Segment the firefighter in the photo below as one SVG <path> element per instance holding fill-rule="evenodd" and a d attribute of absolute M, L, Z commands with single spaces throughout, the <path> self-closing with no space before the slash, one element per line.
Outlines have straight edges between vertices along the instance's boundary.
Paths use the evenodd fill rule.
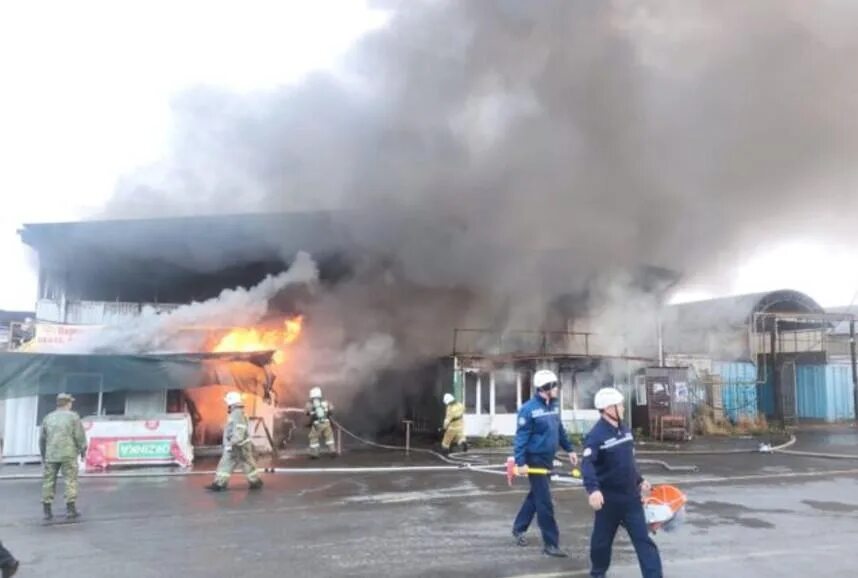
<path fill-rule="evenodd" d="M 248 420 L 244 412 L 244 407 L 241 394 L 237 392 L 228 392 L 224 398 L 229 412 L 223 435 L 223 454 L 217 467 L 214 481 L 206 488 L 212 491 L 222 491 L 226 489 L 232 473 L 236 466 L 241 466 L 247 476 L 250 490 L 257 490 L 263 488 L 263 482 L 258 471 L 253 454 L 252 441 L 250 436 Z"/>
<path fill-rule="evenodd" d="M 80 517 L 76 507 L 76 501 L 78 493 L 78 455 L 82 458 L 86 456 L 86 439 L 81 420 L 78 414 L 72 410 L 74 399 L 70 394 L 60 393 L 57 397 L 57 409 L 49 414 L 43 419 L 39 439 L 40 451 L 44 468 L 43 475 L 42 498 L 45 521 L 53 519 L 52 506 L 55 494 L 58 474 L 62 472 L 65 484 L 65 498 L 67 509 L 67 519 L 71 520 Z"/>
<path fill-rule="evenodd" d="M 336 457 L 337 453 L 335 448 L 334 437 L 331 422 L 331 418 L 333 414 L 333 407 L 328 401 L 323 399 L 321 389 L 317 387 L 310 389 L 309 398 L 310 398 L 306 405 L 306 414 L 310 419 L 309 445 L 310 457 L 314 459 L 318 459 L 320 452 L 320 439 L 323 439 L 328 451 L 329 457 Z"/>
<path fill-rule="evenodd" d="M 571 463 L 575 466 L 578 460 L 562 423 L 558 398 L 559 380 L 554 371 L 540 370 L 533 375 L 534 396 L 519 409 L 514 449 L 515 463 L 519 474 L 527 474 L 529 466 L 552 469 L 558 445 L 568 452 Z M 550 486 L 550 476 L 543 474 L 529 474 L 530 490 L 514 522 L 512 533 L 518 546 L 527 546 L 525 535 L 535 515 L 542 534 L 545 555 L 564 558 L 568 555 L 559 548 L 559 530 L 555 519 Z"/>
<path fill-rule="evenodd" d="M 635 549 L 643 578 L 662 578 L 662 567 L 658 549 L 649 535 L 641 494 L 650 492 L 650 484 L 640 475 L 634 456 L 634 440 L 630 429 L 623 423 L 624 411 L 624 398 L 621 392 L 613 388 L 603 388 L 596 393 L 594 405 L 602 417 L 586 436 L 582 458 L 582 466 L 585 488 L 589 496 L 589 504 L 595 511 L 595 520 L 591 540 L 591 576 L 598 578 L 605 577 L 610 565 L 612 545 L 618 528 L 621 524 L 625 527 Z"/>
<path fill-rule="evenodd" d="M 443 397 L 443 402 L 446 407 L 446 411 L 443 428 L 444 432 L 442 443 L 442 450 L 444 454 L 449 454 L 453 445 L 461 445 L 464 452 L 468 452 L 468 446 L 465 435 L 464 424 L 464 417 L 465 409 L 462 403 L 456 401 L 454 396 L 447 392 Z"/>

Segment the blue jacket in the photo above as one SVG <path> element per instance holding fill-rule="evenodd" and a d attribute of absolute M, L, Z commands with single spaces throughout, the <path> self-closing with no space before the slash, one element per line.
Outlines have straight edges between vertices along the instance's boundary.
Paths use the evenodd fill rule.
<path fill-rule="evenodd" d="M 629 428 L 623 425 L 617 428 L 604 419 L 600 419 L 587 435 L 585 439 L 582 457 L 582 471 L 585 488 L 589 494 L 599 490 L 604 494 L 619 497 L 640 497 L 640 485 L 643 480 L 639 472 L 634 455 L 634 438 Z"/>
<path fill-rule="evenodd" d="M 518 413 L 517 429 L 514 447 L 514 453 L 516 465 L 552 468 L 558 445 L 568 452 L 573 451 L 573 447 L 567 436 L 561 418 L 559 402 L 555 400 L 548 402 L 544 401 L 539 395 L 536 395 L 521 407 Z"/>

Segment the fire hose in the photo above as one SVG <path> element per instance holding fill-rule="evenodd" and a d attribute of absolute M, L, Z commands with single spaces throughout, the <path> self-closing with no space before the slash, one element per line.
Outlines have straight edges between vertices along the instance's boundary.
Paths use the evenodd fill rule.
<path fill-rule="evenodd" d="M 394 451 L 409 451 L 431 456 L 442 461 L 447 465 L 364 466 L 342 467 L 318 467 L 314 468 L 296 467 L 274 467 L 260 468 L 264 473 L 293 474 L 342 474 L 445 471 L 471 471 L 488 474 L 506 476 L 506 462 L 492 463 L 482 456 L 502 454 L 507 457 L 512 449 L 487 449 L 472 453 L 453 453 L 448 456 L 430 449 L 383 444 L 359 436 L 332 419 L 335 425 L 345 434 L 356 441 L 370 447 Z M 136 478 L 159 477 L 210 476 L 215 474 L 215 470 L 188 470 L 184 471 L 147 471 L 104 473 L 81 473 L 80 478 Z M 671 472 L 697 472 L 697 466 L 673 466 L 661 460 L 638 460 L 642 464 L 658 465 Z M 41 479 L 41 473 L 0 475 L 0 480 L 28 480 Z M 556 481 L 581 485 L 580 480 L 564 474 L 554 473 L 551 478 Z"/>
<path fill-rule="evenodd" d="M 492 463 L 482 456 L 489 455 L 509 455 L 511 448 L 484 448 L 472 453 L 453 453 L 447 456 L 430 449 L 383 444 L 360 437 L 338 423 L 334 422 L 346 435 L 367 446 L 394 451 L 410 451 L 432 456 L 442 461 L 447 465 L 360 466 L 348 467 L 285 468 L 274 467 L 262 468 L 266 473 L 300 474 L 337 474 L 445 471 L 469 471 L 506 476 L 506 463 Z M 841 460 L 858 460 L 858 455 L 789 450 L 797 441 L 794 435 L 788 441 L 777 446 L 764 446 L 758 449 L 736 450 L 643 450 L 636 453 L 640 455 L 727 455 L 757 453 L 775 453 L 791 456 Z M 211 476 L 215 474 L 215 470 L 199 470 L 165 471 L 153 471 L 81 473 L 80 478 L 129 478 Z M 671 473 L 696 472 L 700 469 L 693 465 L 672 465 L 666 461 L 654 459 L 641 459 L 637 462 L 642 465 L 656 465 Z M 0 481 L 29 480 L 42 479 L 42 473 L 27 473 L 23 474 L 0 474 Z M 579 484 L 580 480 L 560 475 L 553 475 L 554 480 Z"/>

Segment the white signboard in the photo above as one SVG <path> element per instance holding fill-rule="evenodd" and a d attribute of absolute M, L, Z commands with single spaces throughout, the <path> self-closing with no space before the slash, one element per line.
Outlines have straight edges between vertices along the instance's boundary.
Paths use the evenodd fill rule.
<path fill-rule="evenodd" d="M 83 420 L 87 441 L 87 452 L 85 461 L 87 470 L 102 470 L 112 466 L 145 465 L 177 465 L 189 468 L 194 458 L 191 437 L 192 427 L 190 417 L 185 414 L 166 414 L 147 419 L 134 419 L 118 417 L 91 417 Z"/>

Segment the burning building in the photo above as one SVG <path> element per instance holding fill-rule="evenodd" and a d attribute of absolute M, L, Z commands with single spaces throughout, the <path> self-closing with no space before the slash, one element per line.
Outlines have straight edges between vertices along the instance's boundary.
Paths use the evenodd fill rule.
<path fill-rule="evenodd" d="M 271 444 L 273 407 L 279 395 L 290 390 L 277 379 L 286 379 L 288 349 L 300 338 L 304 318 L 289 304 L 270 310 L 272 297 L 284 298 L 285 287 L 316 279 L 316 264 L 292 255 L 294 277 L 288 273 L 290 262 L 273 251 L 251 251 L 246 240 L 272 224 L 271 218 L 249 217 L 241 219 L 175 220 L 148 222 L 112 222 L 27 225 L 21 232 L 22 239 L 39 253 L 39 287 L 32 338 L 0 360 L 0 393 L 6 398 L 3 459 L 24 461 L 37 457 L 37 425 L 53 406 L 55 394 L 65 390 L 77 396 L 77 409 L 85 416 L 123 416 L 150 419 L 169 414 L 188 414 L 192 423 L 195 446 L 218 445 L 223 414 L 222 396 L 228 388 L 246 392 L 252 414 L 263 417 L 261 439 Z M 222 291 L 237 287 L 257 287 L 260 295 L 241 290 L 228 299 Z M 315 225 L 312 218 L 303 218 L 300 226 Z M 229 247 L 239 247 L 248 252 L 230 254 Z M 141 256 L 140 247 L 151 249 Z"/>
<path fill-rule="evenodd" d="M 653 357 L 634 353 L 653 341 L 628 334 L 611 338 L 589 331 L 589 312 L 597 297 L 570 293 L 546 303 L 544 294 L 535 292 L 534 316 L 520 316 L 518 303 L 498 303 L 491 286 L 478 283 L 449 285 L 403 273 L 405 264 L 340 224 L 344 215 L 303 213 L 25 225 L 20 235 L 39 255 L 39 283 L 34 340 L 5 364 L 0 383 L 7 405 L 6 455 L 34 455 L 34 429 L 59 390 L 85 395 L 81 410 L 96 415 L 129 415 L 186 412 L 194 418 L 194 440 L 201 445 L 214 443 L 222 416 L 221 397 L 211 385 L 235 386 L 281 406 L 299 405 L 310 386 L 322 386 L 337 406 L 351 408 L 341 419 L 372 434 L 396 428 L 404 418 L 417 422 L 417 429 L 434 430 L 441 416 L 440 393 L 453 389 L 467 403 L 469 435 L 510 434 L 518 406 L 529 397 L 527 377 L 538 367 L 553 367 L 564 377 L 564 405 L 571 421 L 592 419 L 591 390 L 603 383 L 628 383 L 629 366 Z M 122 373 L 132 367 L 172 367 L 178 357 L 199 367 L 180 380 L 169 369 L 143 374 Z M 518 321 L 533 326 L 541 338 L 502 328 Z M 651 270 L 644 277 L 669 287 L 667 272 Z M 542 256 L 547 271 L 557 273 L 555 262 Z M 388 221 L 392 228 L 404 228 L 406 221 Z M 104 364 L 110 359 L 117 364 L 111 371 Z M 351 224 L 361 215 L 348 215 Z"/>

